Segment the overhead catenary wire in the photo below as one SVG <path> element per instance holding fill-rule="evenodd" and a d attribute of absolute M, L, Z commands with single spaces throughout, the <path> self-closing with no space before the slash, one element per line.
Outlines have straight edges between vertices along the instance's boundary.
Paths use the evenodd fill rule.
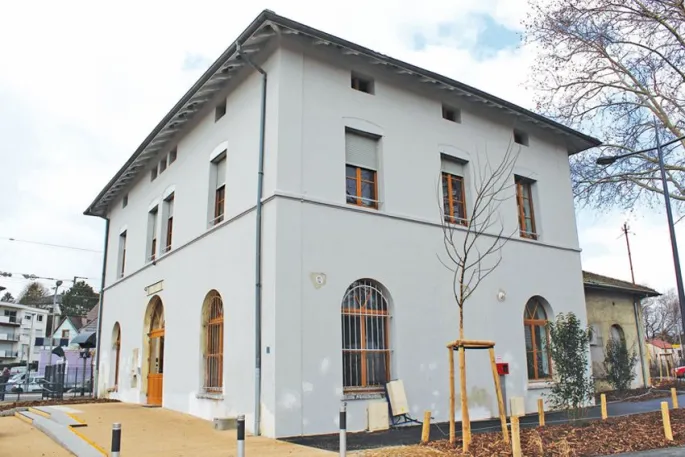
<path fill-rule="evenodd" d="M 65 245 L 50 243 L 28 240 L 19 239 L 11 237 L 0 237 L 0 240 L 5 240 L 15 242 L 27 243 L 32 244 L 44 246 L 64 249 L 68 249 L 101 254 L 103 253 L 103 251 L 86 248 Z"/>

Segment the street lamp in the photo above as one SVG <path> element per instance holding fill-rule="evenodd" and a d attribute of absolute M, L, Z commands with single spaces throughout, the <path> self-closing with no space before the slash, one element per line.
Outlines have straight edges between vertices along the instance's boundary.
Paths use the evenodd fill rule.
<path fill-rule="evenodd" d="M 58 288 L 62 285 L 63 281 L 57 279 L 56 283 L 55 292 L 53 296 L 53 300 L 51 314 L 50 331 L 48 335 L 50 339 L 50 345 L 49 364 L 47 365 L 52 365 L 52 361 L 53 341 L 52 334 L 54 330 L 55 318 L 55 313 L 57 302 L 56 304 L 57 298 Z"/>
<path fill-rule="evenodd" d="M 600 157 L 595 161 L 599 165 L 610 165 L 621 159 L 639 154 L 656 150 L 658 154 L 658 160 L 662 183 L 671 242 L 672 253 L 673 257 L 681 318 L 682 332 L 685 333 L 685 292 L 681 270 L 673 217 L 663 156 L 663 147 L 685 140 L 685 135 L 670 141 L 663 145 L 660 144 L 658 129 L 655 123 L 656 147 L 615 156 L 604 156 Z"/>

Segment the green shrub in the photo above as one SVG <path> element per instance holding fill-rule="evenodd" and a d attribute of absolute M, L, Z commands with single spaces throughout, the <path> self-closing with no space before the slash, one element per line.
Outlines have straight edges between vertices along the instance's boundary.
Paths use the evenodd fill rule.
<path fill-rule="evenodd" d="M 555 409 L 566 410 L 570 418 L 575 419 L 582 417 L 594 394 L 594 384 L 588 368 L 588 352 L 590 337 L 590 331 L 584 328 L 574 313 L 564 314 L 560 313 L 554 322 L 549 322 L 551 357 L 553 361 L 553 374 L 554 382 L 547 397 L 549 398 L 551 406 Z"/>
<path fill-rule="evenodd" d="M 606 374 L 606 380 L 615 390 L 624 391 L 628 389 L 633 381 L 636 377 L 635 369 L 638 359 L 637 355 L 634 350 L 630 351 L 628 349 L 625 340 L 622 339 L 610 338 L 606 345 L 605 351 L 604 366 Z"/>

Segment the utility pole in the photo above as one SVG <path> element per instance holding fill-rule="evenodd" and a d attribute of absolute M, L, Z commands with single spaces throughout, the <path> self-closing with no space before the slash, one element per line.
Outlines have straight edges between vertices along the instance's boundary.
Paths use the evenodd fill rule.
<path fill-rule="evenodd" d="M 635 284 L 635 279 L 633 265 L 631 252 L 629 240 L 629 227 L 627 222 L 624 222 L 624 223 L 622 227 L 623 234 L 624 232 L 626 242 L 629 262 L 631 275 L 632 283 Z"/>
<path fill-rule="evenodd" d="M 636 324 L 637 340 L 643 379 L 643 384 L 646 389 L 648 386 L 648 375 L 647 373 L 643 355 L 643 338 L 641 332 L 641 325 L 640 302 L 638 298 L 633 294 L 633 307 Z M 623 222 L 622 231 L 625 237 L 631 274 L 632 283 L 635 285 L 635 278 L 629 239 L 629 227 L 627 222 Z"/>
<path fill-rule="evenodd" d="M 55 314 L 57 303 L 56 304 L 57 298 L 58 289 L 62 283 L 62 280 L 57 280 L 55 290 L 53 297 L 52 309 L 50 315 L 51 315 L 50 330 L 49 334 L 50 342 L 49 364 L 47 365 L 52 365 L 52 358 L 53 344 L 53 340 L 52 335 L 55 329 Z"/>

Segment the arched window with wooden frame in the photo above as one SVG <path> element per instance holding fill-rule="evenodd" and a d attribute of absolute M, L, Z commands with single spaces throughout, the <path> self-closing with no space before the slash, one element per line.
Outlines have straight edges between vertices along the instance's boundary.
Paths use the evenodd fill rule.
<path fill-rule="evenodd" d="M 543 300 L 539 297 L 533 297 L 527 303 L 525 309 L 524 320 L 528 378 L 530 381 L 539 380 L 546 380 L 551 378 L 551 358 L 548 326 L 548 317 L 543 304 Z"/>
<path fill-rule="evenodd" d="M 114 326 L 113 333 L 113 343 L 112 347 L 115 367 L 114 372 L 114 377 L 113 382 L 115 390 L 118 390 L 119 376 L 120 361 L 121 341 L 121 330 L 120 325 L 117 321 Z"/>
<path fill-rule="evenodd" d="M 208 393 L 221 393 L 223 390 L 223 356 L 224 334 L 224 319 L 223 302 L 220 294 L 216 291 L 212 291 L 206 296 L 203 307 L 203 325 L 204 329 L 203 356 L 204 367 L 203 390 Z"/>
<path fill-rule="evenodd" d="M 381 391 L 390 379 L 390 314 L 388 300 L 383 287 L 376 281 L 369 279 L 364 279 L 353 282 L 348 288 L 341 303 L 343 372 L 343 387 L 346 392 L 353 391 Z"/>

